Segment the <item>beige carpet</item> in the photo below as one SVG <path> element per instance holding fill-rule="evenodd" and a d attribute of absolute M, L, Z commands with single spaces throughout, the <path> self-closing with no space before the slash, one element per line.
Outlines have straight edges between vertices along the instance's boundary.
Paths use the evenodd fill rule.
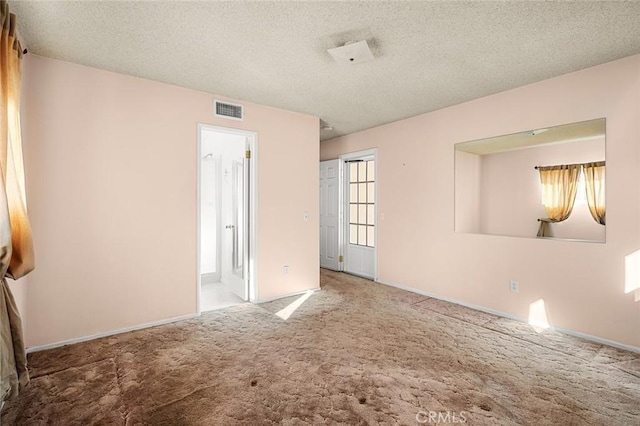
<path fill-rule="evenodd" d="M 321 271 L 322 290 L 313 294 L 285 321 L 274 314 L 297 298 L 256 305 L 246 304 L 211 312 L 195 319 L 31 354 L 28 361 L 33 381 L 19 399 L 4 406 L 1 425 L 103 425 L 362 424 L 432 424 L 449 419 L 474 425 L 640 425 L 640 355 L 551 332 L 538 334 L 527 325 L 334 272 Z"/>

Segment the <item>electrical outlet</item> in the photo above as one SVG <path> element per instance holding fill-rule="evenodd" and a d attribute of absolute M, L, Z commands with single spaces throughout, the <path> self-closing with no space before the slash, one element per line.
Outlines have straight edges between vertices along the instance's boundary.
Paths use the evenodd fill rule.
<path fill-rule="evenodd" d="M 288 275 L 289 271 L 289 267 L 290 266 L 286 265 L 284 266 L 283 267 L 283 275 Z"/>
<path fill-rule="evenodd" d="M 510 280 L 510 288 L 511 292 L 518 293 L 519 289 L 519 285 L 517 281 L 513 280 Z"/>

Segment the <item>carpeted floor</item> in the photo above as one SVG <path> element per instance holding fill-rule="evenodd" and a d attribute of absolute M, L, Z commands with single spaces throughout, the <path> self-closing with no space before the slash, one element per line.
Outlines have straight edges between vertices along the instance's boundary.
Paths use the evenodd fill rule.
<path fill-rule="evenodd" d="M 285 321 L 275 314 L 297 298 L 256 305 L 246 304 L 204 314 L 200 318 L 30 354 L 29 361 L 32 382 L 19 399 L 4 406 L 1 425 L 118 425 L 407 424 L 464 423 L 474 425 L 640 425 L 640 355 L 551 332 L 537 333 L 527 325 L 339 273 L 321 271 L 322 290 L 313 294 Z"/>

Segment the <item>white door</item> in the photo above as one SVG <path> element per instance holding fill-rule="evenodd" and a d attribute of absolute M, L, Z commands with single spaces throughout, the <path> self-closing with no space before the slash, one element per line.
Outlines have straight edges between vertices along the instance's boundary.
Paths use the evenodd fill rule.
<path fill-rule="evenodd" d="M 345 185 L 345 240 L 344 271 L 375 280 L 375 260 L 376 214 L 375 197 L 376 193 L 375 156 L 370 155 L 365 157 L 355 158 L 349 158 L 345 163 L 344 171 Z"/>
<path fill-rule="evenodd" d="M 339 174 L 339 166 L 340 160 L 329 160 L 320 163 L 320 267 L 335 270 L 339 270 Z"/>
<path fill-rule="evenodd" d="M 245 154 L 247 150 L 246 144 L 237 155 L 231 158 L 228 178 L 230 185 L 230 202 L 226 207 L 226 221 L 224 237 L 227 256 L 223 256 L 223 280 L 230 291 L 246 301 L 249 297 L 246 267 L 248 217 L 247 213 L 248 199 L 248 159 Z"/>

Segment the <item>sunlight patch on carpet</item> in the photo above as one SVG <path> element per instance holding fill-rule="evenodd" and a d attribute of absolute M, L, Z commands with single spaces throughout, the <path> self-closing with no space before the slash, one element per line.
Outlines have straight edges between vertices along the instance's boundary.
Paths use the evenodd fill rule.
<path fill-rule="evenodd" d="M 314 292 L 313 290 L 309 290 L 303 294 L 297 299 L 289 305 L 276 313 L 276 315 L 286 321 Z"/>

